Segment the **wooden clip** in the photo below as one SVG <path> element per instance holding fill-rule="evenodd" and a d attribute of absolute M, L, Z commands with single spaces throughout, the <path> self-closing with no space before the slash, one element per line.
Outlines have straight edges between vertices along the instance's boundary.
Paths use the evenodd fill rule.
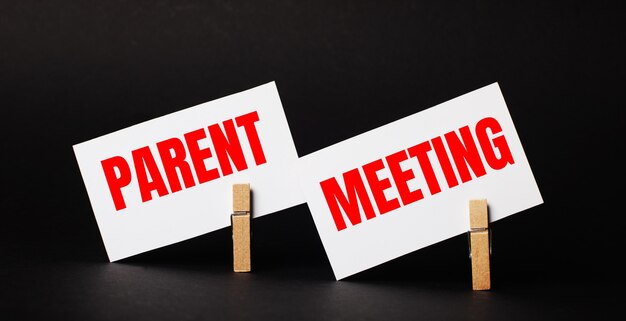
<path fill-rule="evenodd" d="M 472 284 L 473 290 L 488 290 L 491 288 L 490 271 L 490 244 L 488 211 L 486 198 L 477 200 L 470 200 L 469 204 L 470 220 L 470 252 L 472 272 Z"/>
<path fill-rule="evenodd" d="M 233 268 L 234 272 L 251 272 L 251 222 L 250 199 L 250 184 L 233 184 L 233 212 L 231 216 L 231 220 L 233 244 Z"/>

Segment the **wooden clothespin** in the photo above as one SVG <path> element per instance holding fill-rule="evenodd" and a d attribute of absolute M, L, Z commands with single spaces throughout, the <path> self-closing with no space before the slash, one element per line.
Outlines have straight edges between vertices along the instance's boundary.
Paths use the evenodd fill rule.
<path fill-rule="evenodd" d="M 233 212 L 231 215 L 231 219 L 233 246 L 233 268 L 234 272 L 251 272 L 251 227 L 250 194 L 250 184 L 233 184 Z"/>
<path fill-rule="evenodd" d="M 490 243 L 488 211 L 487 203 L 486 199 L 480 199 L 476 200 L 470 200 L 469 204 L 470 220 L 470 229 L 469 233 L 470 243 L 470 251 L 472 274 L 472 284 L 473 290 L 488 290 L 491 288 L 490 267 Z"/>

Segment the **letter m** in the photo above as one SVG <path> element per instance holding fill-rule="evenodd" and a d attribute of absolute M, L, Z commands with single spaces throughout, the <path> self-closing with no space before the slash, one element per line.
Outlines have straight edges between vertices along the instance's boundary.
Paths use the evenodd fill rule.
<path fill-rule="evenodd" d="M 342 215 L 341 208 L 353 226 L 362 222 L 359 203 L 364 211 L 365 216 L 368 220 L 376 216 L 368 195 L 362 178 L 357 167 L 356 168 L 343 174 L 345 186 L 345 194 L 334 177 L 328 179 L 320 182 L 320 185 L 338 231 L 340 231 L 346 228 L 346 224 Z"/>

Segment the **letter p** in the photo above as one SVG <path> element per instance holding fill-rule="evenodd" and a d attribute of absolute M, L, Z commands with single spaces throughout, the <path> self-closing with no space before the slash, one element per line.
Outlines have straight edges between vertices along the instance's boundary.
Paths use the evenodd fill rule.
<path fill-rule="evenodd" d="M 121 189 L 126 186 L 131 182 L 131 174 L 129 165 L 123 157 L 119 156 L 114 156 L 114 157 L 101 161 L 101 163 L 107 182 L 116 210 L 117 211 L 126 208 L 126 206 Z M 119 172 L 119 177 L 116 172 L 116 167 Z"/>

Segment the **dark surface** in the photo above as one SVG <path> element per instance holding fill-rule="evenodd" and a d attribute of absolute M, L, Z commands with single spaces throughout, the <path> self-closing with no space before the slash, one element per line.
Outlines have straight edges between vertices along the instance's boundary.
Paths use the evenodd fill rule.
<path fill-rule="evenodd" d="M 264 319 L 307 320 L 466 319 L 479 320 L 562 320 L 620 319 L 623 303 L 623 222 L 624 82 L 624 11 L 617 3 L 569 1 L 562 5 L 545 1 L 468 1 L 452 4 L 430 1 L 379 3 L 368 1 L 274 1 L 262 4 L 255 1 L 21 1 L 0 1 L 0 107 L 2 111 L 0 262 L 0 316 L 1 320 L 37 319 L 120 320 Z M 109 264 L 74 156 L 71 145 L 159 116 L 269 82 L 276 81 L 298 151 L 301 156 L 489 84 L 499 82 L 545 203 L 493 224 L 493 291 L 472 292 L 466 235 L 456 237 L 336 282 L 306 204 L 254 221 L 253 274 L 232 274 L 230 232 L 226 229 Z"/>

